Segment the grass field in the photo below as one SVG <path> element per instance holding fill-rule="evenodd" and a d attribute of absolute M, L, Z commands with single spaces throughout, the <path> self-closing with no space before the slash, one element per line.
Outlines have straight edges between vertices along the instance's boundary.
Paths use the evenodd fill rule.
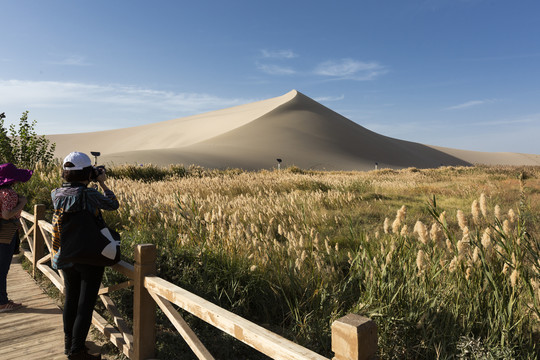
<path fill-rule="evenodd" d="M 121 206 L 118 211 L 106 214 L 107 223 L 122 231 L 123 253 L 128 261 L 135 243 L 155 243 L 158 249 L 158 275 L 221 306 L 328 357 L 332 356 L 330 345 L 330 323 L 351 311 L 371 318 L 378 324 L 380 356 L 384 359 L 488 359 L 539 358 L 540 276 L 540 167 L 447 167 L 432 169 L 379 170 L 368 172 L 316 172 L 293 168 L 277 171 L 206 170 L 198 167 L 117 166 L 109 170 L 109 185 L 118 196 Z M 221 359 L 261 359 L 266 358 L 187 314 L 186 319 L 215 357 Z M 30 182 L 18 188 L 34 203 L 44 203 L 51 209 L 50 190 L 61 183 L 58 168 L 40 168 Z M 160 313 L 157 356 L 162 359 L 172 359 L 187 348 Z M 126 290 L 116 295 L 126 313 L 130 312 L 130 293 Z M 116 282 L 118 275 L 107 271 L 107 281 Z"/>

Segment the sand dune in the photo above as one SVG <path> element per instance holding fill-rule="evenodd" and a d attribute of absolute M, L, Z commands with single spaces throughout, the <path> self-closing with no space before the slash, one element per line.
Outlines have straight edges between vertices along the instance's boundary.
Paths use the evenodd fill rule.
<path fill-rule="evenodd" d="M 346 170 L 372 170 L 377 162 L 379 168 L 436 167 L 443 165 L 499 164 L 504 165 L 540 165 L 540 155 L 508 153 L 486 153 L 430 146 L 388 137 L 373 132 L 355 123 L 302 94 L 294 90 L 279 97 L 198 115 L 135 127 L 90 133 L 54 135 L 46 136 L 57 145 L 56 155 L 61 158 L 71 151 L 100 151 L 102 155 L 101 162 L 117 164 L 128 163 L 179 164 L 195 164 L 212 168 L 242 168 L 250 170 L 277 167 L 276 158 L 283 159 L 282 166 L 294 165 L 307 169 Z"/>

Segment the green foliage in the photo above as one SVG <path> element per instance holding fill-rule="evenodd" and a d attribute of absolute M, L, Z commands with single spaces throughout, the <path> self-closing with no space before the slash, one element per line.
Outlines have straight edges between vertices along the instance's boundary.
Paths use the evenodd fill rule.
<path fill-rule="evenodd" d="M 107 175 L 112 178 L 123 179 L 127 179 L 145 182 L 151 182 L 160 181 L 169 178 L 181 178 L 190 175 L 190 171 L 186 169 L 183 165 L 171 165 L 167 167 L 161 167 L 150 164 L 145 164 L 143 165 L 124 165 L 112 167 L 107 169 Z"/>
<path fill-rule="evenodd" d="M 62 172 L 60 162 L 54 161 L 46 165 L 42 163 L 38 163 L 34 168 L 34 172 L 30 180 L 24 183 L 19 183 L 15 185 L 15 190 L 19 193 L 27 197 L 28 202 L 24 210 L 33 213 L 33 204 L 42 204 L 46 206 L 46 220 L 51 221 L 53 210 L 51 195 L 51 190 L 61 186 L 62 182 L 61 174 Z"/>
<path fill-rule="evenodd" d="M 11 140 L 6 129 L 4 125 L 5 113 L 1 113 L 0 116 L 0 162 L 5 163 L 9 162 L 13 162 L 13 149 L 11 144 Z"/>
<path fill-rule="evenodd" d="M 35 120 L 31 122 L 28 119 L 28 111 L 24 111 L 22 115 L 17 128 L 13 123 L 9 127 L 9 135 L 4 123 L 5 113 L 0 114 L 0 162 L 4 163 L 9 162 L 13 163 L 17 166 L 32 169 L 39 163 L 50 164 L 54 158 L 55 143 L 51 144 L 49 140 L 42 136 L 37 135 L 34 129 L 37 122 Z"/>

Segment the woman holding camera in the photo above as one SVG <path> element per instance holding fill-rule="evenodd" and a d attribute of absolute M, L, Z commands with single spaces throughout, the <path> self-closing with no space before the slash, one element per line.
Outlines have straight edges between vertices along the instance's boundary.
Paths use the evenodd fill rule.
<path fill-rule="evenodd" d="M 65 351 L 69 359 L 101 359 L 100 355 L 89 354 L 85 344 L 91 323 L 93 312 L 105 267 L 86 264 L 66 262 L 62 257 L 61 239 L 62 235 L 62 222 L 67 214 L 87 209 L 97 218 L 101 218 L 101 210 L 118 210 L 119 204 L 114 194 L 105 183 L 106 179 L 105 170 L 94 168 L 89 157 L 85 154 L 80 152 L 72 152 L 63 161 L 63 176 L 64 182 L 61 188 L 53 190 L 51 194 L 54 206 L 53 225 L 53 267 L 61 270 L 64 280 L 65 298 L 63 316 L 65 339 Z M 87 187 L 91 180 L 99 183 L 104 194 L 95 189 Z"/>

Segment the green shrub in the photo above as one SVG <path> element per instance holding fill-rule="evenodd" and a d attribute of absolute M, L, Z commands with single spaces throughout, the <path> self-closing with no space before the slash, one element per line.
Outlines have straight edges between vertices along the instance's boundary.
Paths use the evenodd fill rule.
<path fill-rule="evenodd" d="M 22 114 L 18 126 L 18 130 L 13 123 L 9 128 L 9 135 L 4 125 L 5 113 L 0 114 L 0 163 L 10 162 L 19 167 L 33 169 L 39 163 L 48 164 L 52 162 L 54 158 L 54 152 L 56 145 L 51 143 L 45 136 L 38 136 L 34 129 L 36 121 L 28 122 L 28 110 Z"/>

